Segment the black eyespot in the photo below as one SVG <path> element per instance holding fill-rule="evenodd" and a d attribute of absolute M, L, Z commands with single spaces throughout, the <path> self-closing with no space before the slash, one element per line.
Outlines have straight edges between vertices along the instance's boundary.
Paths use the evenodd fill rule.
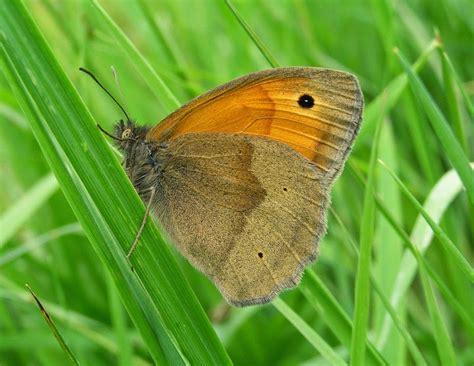
<path fill-rule="evenodd" d="M 258 254 L 259 258 L 263 258 L 263 253 L 259 252 Z"/>
<path fill-rule="evenodd" d="M 311 96 L 307 94 L 305 94 L 299 97 L 298 104 L 303 108 L 310 108 L 314 106 L 314 98 Z"/>
<path fill-rule="evenodd" d="M 286 193 L 287 189 L 285 186 L 283 189 Z"/>

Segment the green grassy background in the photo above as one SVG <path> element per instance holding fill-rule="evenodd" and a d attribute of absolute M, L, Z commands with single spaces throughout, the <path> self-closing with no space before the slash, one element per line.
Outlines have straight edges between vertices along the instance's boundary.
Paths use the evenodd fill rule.
<path fill-rule="evenodd" d="M 24 286 L 27 282 L 46 307 L 68 347 L 81 364 L 243 364 L 320 365 L 331 364 L 451 364 L 470 365 L 474 363 L 473 275 L 474 211 L 474 177 L 466 162 L 474 160 L 474 66 L 474 4 L 468 0 L 393 2 L 381 0 L 340 1 L 236 1 L 231 4 L 259 39 L 249 34 L 225 1 L 100 1 L 101 6 L 91 1 L 25 1 L 25 6 L 49 46 L 51 53 L 18 1 L 0 0 L 0 34 L 2 67 L 0 73 L 0 167 L 2 194 L 0 198 L 0 365 L 40 364 L 63 365 L 68 359 Z M 110 66 L 115 67 L 129 112 L 139 123 L 154 124 L 190 98 L 239 75 L 277 65 L 300 65 L 329 67 L 350 71 L 359 77 L 366 101 L 363 127 L 345 170 L 333 190 L 328 233 L 321 243 L 321 258 L 306 273 L 300 288 L 284 293 L 272 304 L 242 309 L 226 308 L 214 286 L 161 240 L 153 224 L 146 227 L 142 253 L 133 258 L 134 274 L 123 259 L 144 211 L 91 118 L 109 130 L 122 116 L 106 95 L 77 69 L 82 66 L 92 70 L 118 96 Z M 404 60 L 417 65 L 415 75 Z M 454 173 L 443 177 L 451 168 L 459 172 L 460 180 Z"/>

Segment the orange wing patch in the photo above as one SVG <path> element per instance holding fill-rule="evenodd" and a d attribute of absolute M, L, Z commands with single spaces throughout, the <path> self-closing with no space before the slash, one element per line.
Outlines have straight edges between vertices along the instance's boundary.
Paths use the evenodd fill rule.
<path fill-rule="evenodd" d="M 191 101 L 169 116 L 150 131 L 147 136 L 148 141 L 173 139 L 184 134 L 204 132 L 219 132 L 265 136 L 288 145 L 312 161 L 322 170 L 332 177 L 341 168 L 359 128 L 362 110 L 363 98 L 356 78 L 350 74 L 326 69 L 298 67 L 268 70 L 242 77 L 215 89 Z"/>

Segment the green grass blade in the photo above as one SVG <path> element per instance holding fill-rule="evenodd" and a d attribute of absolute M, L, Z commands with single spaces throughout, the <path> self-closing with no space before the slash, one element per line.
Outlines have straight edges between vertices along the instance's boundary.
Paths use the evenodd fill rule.
<path fill-rule="evenodd" d="M 76 92 L 55 59 L 23 5 L 18 1 L 0 2 L 0 12 L 7 15 L 0 20 L 0 33 L 2 37 L 1 58 L 4 72 L 31 124 L 32 129 L 63 191 L 98 255 L 112 275 L 123 302 L 157 363 L 183 363 L 183 358 L 192 363 L 207 363 L 229 364 L 229 359 L 191 289 L 179 269 L 170 249 L 162 240 L 155 226 L 150 221 L 142 236 L 141 245 L 134 254 L 132 261 L 135 272 L 131 271 L 129 263 L 125 259 L 125 253 L 133 239 L 144 212 L 144 207 L 103 137 L 97 130 L 93 121 Z"/>
<path fill-rule="evenodd" d="M 438 354 L 442 365 L 456 365 L 457 363 L 453 347 L 450 338 L 439 309 L 432 286 L 423 266 L 420 261 L 420 276 L 422 281 L 425 297 L 428 307 L 433 326 L 434 336 L 438 351 Z"/>
<path fill-rule="evenodd" d="M 454 295 L 445 282 L 435 271 L 422 255 L 426 250 L 433 236 L 433 231 L 420 214 L 412 234 L 411 239 L 406 233 L 391 213 L 380 197 L 375 195 L 377 207 L 398 234 L 403 241 L 408 251 L 404 253 L 400 266 L 401 270 L 399 271 L 391 298 L 394 307 L 398 307 L 416 273 L 416 266 L 420 260 L 422 261 L 427 272 L 431 278 L 436 284 L 453 309 L 471 332 L 474 339 L 474 320 Z M 450 171 L 440 180 L 431 193 L 425 204 L 426 209 L 438 222 L 447 207 L 461 190 L 462 185 L 455 171 Z M 388 330 L 391 325 L 388 321 L 389 316 L 387 315 L 384 320 L 382 330 L 379 335 L 377 342 L 377 348 L 383 348 L 387 340 Z M 360 174 L 356 174 L 360 183 L 365 184 L 363 179 Z M 354 252 L 359 252 L 353 244 Z M 420 253 L 419 257 L 416 253 Z"/>
<path fill-rule="evenodd" d="M 289 321 L 297 328 L 300 332 L 327 361 L 332 365 L 338 365 L 342 366 L 347 364 L 338 354 L 334 352 L 330 345 L 328 345 L 324 339 L 319 335 L 296 313 L 282 300 L 278 297 L 273 300 L 272 305 Z"/>
<path fill-rule="evenodd" d="M 127 317 L 121 302 L 119 294 L 112 280 L 108 274 L 106 274 L 107 276 L 106 280 L 110 307 L 110 312 L 114 330 L 114 339 L 117 343 L 118 355 L 118 365 L 125 366 L 132 364 L 132 348 L 131 339 L 128 335 L 127 322 Z"/>
<path fill-rule="evenodd" d="M 101 21 L 105 25 L 116 40 L 118 45 L 122 47 L 125 53 L 129 58 L 132 63 L 148 85 L 158 98 L 159 103 L 164 107 L 164 112 L 170 113 L 176 109 L 180 104 L 178 100 L 146 59 L 112 19 L 99 3 L 95 0 L 89 0 L 97 11 L 96 12 L 100 17 Z"/>
<path fill-rule="evenodd" d="M 445 153 L 453 166 L 457 171 L 465 187 L 471 205 L 474 205 L 474 173 L 469 165 L 469 161 L 464 153 L 462 148 L 450 128 L 448 123 L 440 110 L 433 100 L 418 76 L 413 71 L 403 55 L 396 49 L 396 53 L 409 79 L 411 85 L 415 94 L 420 100 L 431 122 L 432 126 L 436 133 L 444 148 Z"/>
<path fill-rule="evenodd" d="M 81 226 L 77 223 L 73 223 L 71 224 L 67 224 L 49 231 L 43 234 L 33 238 L 27 241 L 23 244 L 10 250 L 3 250 L 0 256 L 0 268 L 13 261 L 25 254 L 30 252 L 54 240 L 63 236 L 74 234 L 83 234 Z"/>
<path fill-rule="evenodd" d="M 441 228 L 430 216 L 423 207 L 393 171 L 382 162 L 379 163 L 388 171 L 400 188 L 401 190 L 424 218 L 430 226 L 438 239 L 447 251 L 451 254 L 451 258 L 455 261 L 458 268 L 463 271 L 471 282 L 474 283 L 474 270 L 464 256 Z"/>
<path fill-rule="evenodd" d="M 453 126 L 457 139 L 460 143 L 466 156 L 469 151 L 468 149 L 465 130 L 461 116 L 460 106 L 458 101 L 455 86 L 455 77 L 454 70 L 451 68 L 446 55 L 442 46 L 438 47 L 439 55 L 441 59 L 443 75 L 443 83 L 449 114 L 449 118 Z"/>
<path fill-rule="evenodd" d="M 47 309 L 49 314 L 54 317 L 57 322 L 66 325 L 76 333 L 83 335 L 87 339 L 91 341 L 94 345 L 105 350 L 112 356 L 116 356 L 119 351 L 116 340 L 112 338 L 113 330 L 95 319 L 94 320 L 70 309 L 65 309 L 57 304 L 43 300 L 42 304 Z M 19 287 L 10 280 L 0 275 L 0 284 L 2 285 L 0 293 L 0 298 L 11 300 L 15 302 L 16 307 L 21 307 L 26 305 L 30 308 L 31 302 L 31 297 L 29 292 L 25 291 L 23 287 Z M 150 365 L 142 358 L 134 355 L 133 362 L 134 365 Z"/>
<path fill-rule="evenodd" d="M 442 61 L 450 75 L 453 76 L 461 93 L 465 105 L 468 110 L 471 123 L 474 119 L 474 104 L 468 94 L 468 93 L 454 67 L 451 60 L 446 52 L 443 43 L 439 47 L 441 55 L 443 60 Z"/>
<path fill-rule="evenodd" d="M 15 109 L 3 103 L 0 103 L 0 116 L 2 116 L 8 121 L 23 129 L 27 129 L 28 127 L 28 123 L 25 119 L 22 114 L 18 113 Z"/>
<path fill-rule="evenodd" d="M 0 226 L 2 229 L 0 232 L 0 249 L 17 231 L 58 189 L 58 184 L 55 178 L 52 174 L 48 174 L 38 182 L 28 191 L 8 210 L 0 215 Z"/>
<path fill-rule="evenodd" d="M 462 190 L 462 184 L 458 176 L 455 171 L 450 171 L 441 178 L 431 191 L 424 204 L 425 211 L 429 213 L 429 215 L 435 222 L 439 222 L 443 214 L 455 198 Z M 406 294 L 417 272 L 417 261 L 412 252 L 406 251 L 401 262 L 400 268 L 404 268 L 397 277 L 390 299 L 392 306 L 396 308 L 399 304 L 401 300 Z M 415 243 L 418 251 L 422 254 L 427 250 L 433 238 L 433 230 L 421 215 L 417 220 L 411 234 L 411 242 Z M 392 323 L 387 315 L 384 320 L 382 330 L 378 342 L 378 346 L 383 346 Z"/>
<path fill-rule="evenodd" d="M 180 80 L 180 81 L 185 83 L 185 88 L 192 97 L 198 94 L 200 90 L 191 84 L 191 77 L 187 74 L 188 67 L 186 59 L 182 54 L 178 52 L 176 45 L 172 44 L 165 35 L 161 28 L 159 23 L 154 19 L 152 10 L 145 0 L 138 0 L 137 4 L 140 9 L 140 12 L 144 20 L 147 24 L 155 38 L 155 43 L 161 48 L 168 59 L 170 64 L 174 65 L 176 68 L 176 73 Z"/>
<path fill-rule="evenodd" d="M 256 33 L 247 22 L 240 14 L 230 0 L 225 0 L 225 2 L 240 24 L 244 29 L 252 40 L 271 66 L 275 68 L 279 66 L 279 64 L 275 57 L 273 56 L 265 45 L 260 39 Z"/>
<path fill-rule="evenodd" d="M 375 221 L 377 223 L 374 234 L 375 242 L 381 242 L 384 244 L 374 247 L 373 254 L 374 259 L 371 270 L 371 276 L 377 281 L 370 281 L 375 290 L 384 298 L 383 294 L 389 294 L 393 286 L 393 283 L 399 270 L 399 265 L 403 251 L 403 246 L 398 235 L 380 212 L 376 212 Z M 379 171 L 377 175 L 376 185 L 383 188 L 378 191 L 378 194 L 385 203 L 390 207 L 393 214 L 400 220 L 403 215 L 401 195 L 397 185 L 393 181 L 389 174 L 383 171 Z M 397 152 L 397 146 L 394 127 L 391 123 L 385 123 L 381 132 L 379 146 L 379 158 L 388 162 L 398 170 L 401 162 Z M 390 364 L 402 364 L 406 358 L 406 350 L 405 345 L 398 332 L 394 331 L 390 337 L 389 344 L 386 348 L 380 350 Z M 376 296 L 374 298 L 372 315 L 374 332 L 377 334 L 380 328 L 383 317 L 389 309 L 383 303 L 383 299 Z M 406 314 L 406 307 L 403 305 L 397 309 L 400 318 L 404 318 Z"/>
<path fill-rule="evenodd" d="M 449 365 L 456 365 L 456 360 L 454 352 L 447 328 L 446 328 L 436 301 L 434 292 L 427 274 L 426 273 L 424 262 L 418 250 L 415 248 L 414 253 L 419 265 L 419 271 L 428 308 L 434 330 L 433 336 L 434 336 L 438 351 L 438 354 L 442 364 Z"/>
<path fill-rule="evenodd" d="M 79 365 L 78 361 L 67 344 L 48 313 L 41 302 L 32 290 L 27 284 L 26 287 L 32 296 L 37 305 L 40 310 L 41 314 L 47 323 L 53 334 L 60 346 L 71 362 L 75 365 Z"/>
<path fill-rule="evenodd" d="M 65 195 L 71 199 L 71 205 L 75 211 L 83 227 L 92 239 L 92 243 L 98 245 L 105 243 L 106 247 L 95 246 L 100 256 L 114 274 L 117 283 L 121 283 L 122 296 L 137 326 L 144 333 L 144 338 L 150 340 L 148 344 L 150 351 L 157 361 L 164 362 L 162 346 L 155 340 L 160 338 L 168 350 L 164 352 L 176 360 L 177 351 L 172 351 L 171 343 L 166 337 L 157 313 L 153 311 L 153 307 L 149 299 L 142 291 L 138 282 L 132 275 L 128 265 L 119 251 L 120 243 L 111 233 L 102 214 L 91 198 L 88 191 L 84 186 L 67 155 L 61 147 L 66 146 L 66 141 L 62 141 L 62 146 L 54 134 L 49 128 L 53 119 L 46 119 L 44 114 L 48 113 L 48 109 L 37 105 L 47 98 L 40 98 L 43 92 L 54 99 L 54 94 L 41 89 L 35 90 L 35 95 L 30 94 L 30 90 L 34 90 L 34 83 L 32 79 L 28 79 L 28 73 L 19 62 L 13 62 L 9 55 L 16 56 L 14 52 L 8 52 L 2 44 L 0 48 L 3 69 L 25 112 L 28 116 L 40 144 L 56 175 Z M 24 12 L 19 12 L 12 19 L 21 20 L 16 23 L 16 27 L 22 27 L 30 20 Z M 53 72 L 43 74 L 49 78 L 57 75 Z M 71 122 L 83 121 L 83 114 Z M 61 105 L 61 100 L 57 99 L 54 105 Z M 71 115 L 64 114 L 61 116 L 73 116 L 74 112 L 70 108 Z M 34 35 L 32 39 L 42 39 Z M 7 47 L 10 39 L 6 38 Z M 45 84 L 50 81 L 45 79 Z M 38 45 L 45 46 L 39 42 Z"/>
<path fill-rule="evenodd" d="M 374 199 L 375 185 L 375 172 L 378 150 L 378 144 L 382 123 L 382 119 L 380 119 L 376 130 L 369 165 L 368 179 L 364 199 L 363 213 L 361 222 L 360 245 L 360 251 L 356 275 L 355 294 L 354 325 L 351 344 L 351 365 L 364 365 L 366 354 L 366 341 L 369 315 L 370 283 L 370 273 L 372 245 L 374 237 L 375 203 Z"/>
<path fill-rule="evenodd" d="M 382 290 L 378 285 L 373 276 L 371 276 L 371 283 L 380 300 L 382 301 L 384 307 L 391 318 L 397 329 L 403 338 L 412 355 L 416 365 L 420 365 L 424 366 L 428 364 L 427 363 L 424 358 L 422 353 L 416 344 L 413 338 L 404 325 L 402 319 L 398 315 L 395 309 L 391 305 L 389 301 L 385 296 Z"/>
<path fill-rule="evenodd" d="M 137 4 L 141 11 L 141 13 L 148 26 L 152 32 L 159 46 L 162 47 L 164 53 L 168 59 L 176 65 L 177 65 L 179 70 L 182 70 L 184 65 L 179 64 L 184 61 L 182 57 L 180 57 L 176 54 L 175 50 L 172 46 L 168 40 L 164 35 L 159 25 L 153 17 L 153 13 L 152 10 L 145 0 L 138 0 Z"/>
<path fill-rule="evenodd" d="M 443 364 L 456 364 L 453 347 L 447 330 L 439 310 L 431 283 L 428 277 L 425 262 L 414 245 L 412 252 L 417 259 L 424 292 L 434 330 L 434 336 L 438 351 L 438 354 Z M 435 223 L 411 194 L 396 175 L 384 164 L 382 164 L 392 176 L 403 191 L 415 205 L 425 219 L 433 229 L 440 240 L 444 245 L 447 252 L 451 254 L 451 258 L 468 276 L 472 284 L 473 280 L 473 271 L 469 264 L 459 251 L 439 227 Z M 439 277 L 435 278 L 439 281 Z"/>
<path fill-rule="evenodd" d="M 413 338 L 406 328 L 403 321 L 398 315 L 394 307 L 390 303 L 389 299 L 385 295 L 382 290 L 378 285 L 372 273 L 371 272 L 370 280 L 373 287 L 388 314 L 404 339 L 417 365 L 425 365 L 427 364 L 420 350 L 417 346 Z M 359 251 L 355 241 L 339 216 L 334 210 L 330 210 L 343 231 L 349 245 L 354 255 L 358 257 Z M 393 223 L 387 216 L 386 218 L 388 222 L 393 225 Z M 400 226 L 394 225 L 395 230 Z M 372 346 L 369 342 L 368 345 Z M 368 348 L 369 352 L 370 348 Z"/>
<path fill-rule="evenodd" d="M 60 30 L 66 34 L 71 43 L 72 47 L 77 53 L 80 48 L 78 36 L 74 28 L 74 24 L 70 18 L 64 16 L 64 15 L 58 6 L 60 4 L 52 1 L 44 0 L 46 1 L 41 1 L 42 5 L 46 8 L 51 18 L 57 25 Z M 75 5 L 83 6 L 78 1 Z"/>
<path fill-rule="evenodd" d="M 374 133 L 377 122 L 380 117 L 380 111 L 383 109 L 385 113 L 389 113 L 394 108 L 402 94 L 408 84 L 408 79 L 405 74 L 401 74 L 388 83 L 381 93 L 369 103 L 367 105 L 364 109 L 363 123 L 361 127 L 357 141 L 363 141 L 370 137 Z M 416 71 L 420 70 L 426 63 L 430 55 L 436 48 L 438 44 L 436 40 L 433 40 L 414 63 L 413 68 Z"/>
<path fill-rule="evenodd" d="M 345 347 L 350 348 L 352 331 L 353 326 L 350 318 L 346 313 L 337 300 L 331 293 L 324 284 L 312 270 L 307 269 L 299 288 L 307 300 L 313 307 L 323 318 L 331 330 Z M 383 365 L 387 364 L 383 358 L 369 340 L 367 340 L 367 363 L 370 365 Z"/>
<path fill-rule="evenodd" d="M 408 123 L 406 124 L 410 137 L 410 146 L 413 146 L 414 152 L 414 156 L 421 168 L 420 173 L 430 185 L 435 183 L 438 175 L 442 171 L 439 162 L 433 160 L 434 148 L 429 142 L 430 136 L 426 134 L 426 130 L 429 126 L 427 121 L 420 117 L 420 112 L 412 92 L 408 91 L 401 99 L 401 103 L 405 110 L 406 121 L 410 121 L 417 120 L 417 123 Z"/>
<path fill-rule="evenodd" d="M 439 289 L 443 294 L 445 299 L 449 302 L 452 308 L 470 329 L 474 332 L 474 319 L 470 318 L 468 314 L 450 290 L 445 283 L 424 258 L 423 256 L 415 256 L 419 251 L 414 243 L 394 218 L 380 198 L 376 197 L 377 206 L 384 216 L 387 219 L 403 241 L 408 249 L 415 257 L 419 267 L 419 261 L 422 261 L 425 269 L 431 278 L 435 282 Z M 378 344 L 383 344 L 387 341 L 386 334 L 386 330 L 381 332 L 381 337 L 380 335 Z M 399 272 L 403 274 L 403 271 Z"/>
<path fill-rule="evenodd" d="M 422 279 L 423 289 L 428 307 L 429 312 L 434 330 L 434 336 L 438 351 L 438 355 L 443 362 L 443 364 L 453 364 L 454 354 L 449 335 L 442 319 L 434 294 L 428 274 L 434 278 L 439 285 L 444 287 L 443 283 L 435 273 L 430 269 L 428 272 L 428 266 L 415 245 L 407 238 L 403 231 L 398 225 L 394 224 L 394 226 L 407 244 L 415 258 L 419 266 L 419 272 Z M 395 221 L 383 204 L 378 199 L 378 205 L 390 223 L 394 223 Z M 379 345 L 383 346 L 387 339 L 388 332 L 383 328 L 379 339 Z M 449 298 L 453 297 L 450 292 L 443 288 L 443 291 L 447 294 Z M 462 320 L 466 318 L 461 315 Z M 395 319 L 391 314 L 392 320 Z M 380 341 L 383 337 L 383 342 Z"/>

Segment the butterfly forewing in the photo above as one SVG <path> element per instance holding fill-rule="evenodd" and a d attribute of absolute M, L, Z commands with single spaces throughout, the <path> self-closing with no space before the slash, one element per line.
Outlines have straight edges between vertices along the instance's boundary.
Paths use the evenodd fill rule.
<path fill-rule="evenodd" d="M 310 160 L 330 177 L 339 171 L 359 128 L 363 101 L 361 92 L 356 78 L 347 73 L 326 69 L 293 67 L 263 71 L 239 78 L 197 98 L 176 111 L 150 131 L 146 138 L 150 141 L 173 139 L 187 133 L 220 132 L 265 136 L 286 144 Z"/>

